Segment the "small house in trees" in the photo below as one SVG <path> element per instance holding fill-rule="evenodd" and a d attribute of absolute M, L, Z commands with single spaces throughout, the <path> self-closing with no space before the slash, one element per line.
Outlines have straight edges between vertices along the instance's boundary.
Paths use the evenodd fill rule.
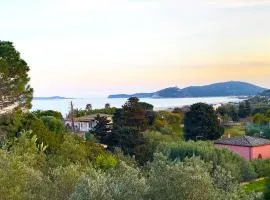
<path fill-rule="evenodd" d="M 240 137 L 225 138 L 214 141 L 215 146 L 219 147 L 226 148 L 238 154 L 248 160 L 259 159 L 265 159 L 270 158 L 270 140 L 266 139 L 248 136 L 238 136 Z"/>
<path fill-rule="evenodd" d="M 105 117 L 110 121 L 112 121 L 112 116 L 110 115 L 104 114 L 91 114 L 93 115 L 88 115 L 76 118 L 74 118 L 74 127 L 75 131 L 80 132 L 87 132 L 93 130 L 97 123 L 95 119 L 97 116 L 98 115 L 101 117 Z M 66 119 L 65 122 L 65 126 L 70 129 L 72 129 L 72 120 L 70 119 Z"/>

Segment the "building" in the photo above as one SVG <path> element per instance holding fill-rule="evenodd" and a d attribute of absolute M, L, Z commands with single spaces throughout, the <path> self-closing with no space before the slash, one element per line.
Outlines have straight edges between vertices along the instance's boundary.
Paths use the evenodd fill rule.
<path fill-rule="evenodd" d="M 238 137 L 237 137 L 221 139 L 214 141 L 215 146 L 219 147 L 226 148 L 238 154 L 248 160 L 259 159 L 265 159 L 270 158 L 270 140 L 266 139 L 248 136 L 240 136 Z"/>
<path fill-rule="evenodd" d="M 212 106 L 215 111 L 220 107 L 223 105 L 220 103 L 216 104 L 213 104 Z"/>
<path fill-rule="evenodd" d="M 106 118 L 110 121 L 112 121 L 112 117 L 111 115 L 103 114 L 91 114 L 93 115 L 81 116 L 83 117 L 74 118 L 74 125 L 75 131 L 82 132 L 87 132 L 93 130 L 97 123 L 95 119 L 98 116 L 96 115 L 100 115 L 100 117 L 108 117 Z M 65 126 L 71 129 L 72 127 L 72 123 L 71 119 L 66 119 L 65 122 Z"/>

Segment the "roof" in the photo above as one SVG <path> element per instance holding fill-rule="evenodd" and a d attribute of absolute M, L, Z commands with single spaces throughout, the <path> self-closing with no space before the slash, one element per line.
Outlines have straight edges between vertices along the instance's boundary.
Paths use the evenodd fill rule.
<path fill-rule="evenodd" d="M 106 114 L 92 114 L 93 115 L 88 115 L 80 117 L 74 119 L 75 122 L 87 122 L 94 121 L 97 116 L 98 115 L 101 117 L 105 117 L 109 118 L 113 116 Z M 68 122 L 70 119 L 67 119 Z"/>
<path fill-rule="evenodd" d="M 238 136 L 240 137 L 227 138 L 221 139 L 214 141 L 214 144 L 220 144 L 227 145 L 240 146 L 253 147 L 267 145 L 269 144 L 270 146 L 270 140 L 262 138 L 253 137 L 249 136 Z"/>

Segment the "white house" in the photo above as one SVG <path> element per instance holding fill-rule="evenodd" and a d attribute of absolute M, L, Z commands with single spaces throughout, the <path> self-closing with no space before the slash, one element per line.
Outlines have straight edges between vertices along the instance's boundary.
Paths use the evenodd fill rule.
<path fill-rule="evenodd" d="M 214 110 L 216 110 L 223 105 L 220 103 L 217 104 L 213 104 L 212 106 Z"/>
<path fill-rule="evenodd" d="M 93 115 L 81 116 L 83 117 L 74 118 L 74 123 L 75 131 L 83 132 L 87 132 L 91 130 L 95 127 L 97 123 L 95 119 L 98 116 L 96 115 L 100 115 L 102 117 L 107 117 L 108 120 L 112 122 L 112 117 L 111 115 L 103 114 L 91 114 Z M 71 129 L 72 127 L 72 123 L 71 119 L 66 119 L 65 122 L 65 126 Z"/>

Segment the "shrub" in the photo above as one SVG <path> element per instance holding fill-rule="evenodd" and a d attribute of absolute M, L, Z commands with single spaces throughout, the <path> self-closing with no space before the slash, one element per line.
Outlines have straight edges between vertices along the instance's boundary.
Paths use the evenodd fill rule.
<path fill-rule="evenodd" d="M 227 170 L 231 172 L 232 176 L 239 181 L 246 181 L 254 179 L 257 175 L 254 170 L 250 163 L 243 158 L 232 152 L 224 148 L 216 148 L 212 143 L 208 142 L 204 142 L 200 141 L 201 142 L 188 141 L 190 142 L 170 143 L 172 144 L 161 145 L 159 148 L 160 151 L 167 153 L 168 157 L 172 160 L 184 160 L 186 157 L 199 156 L 206 162 L 212 162 L 214 168 L 216 168 L 218 165 Z"/>
<path fill-rule="evenodd" d="M 254 168 L 256 173 L 257 173 L 259 177 L 265 177 L 269 175 L 270 173 L 270 159 L 263 160 L 257 159 L 259 160 L 255 160 L 251 161 L 252 164 Z"/>

